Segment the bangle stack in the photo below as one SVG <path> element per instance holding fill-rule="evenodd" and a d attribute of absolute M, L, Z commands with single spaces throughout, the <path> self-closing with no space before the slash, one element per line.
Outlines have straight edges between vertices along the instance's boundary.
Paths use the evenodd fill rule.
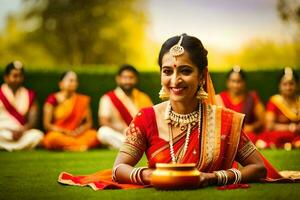
<path fill-rule="evenodd" d="M 118 168 L 123 165 L 127 165 L 123 163 L 121 163 L 119 164 L 113 168 L 112 173 L 112 179 L 114 182 L 118 182 L 117 181 L 116 173 Z"/>
<path fill-rule="evenodd" d="M 240 170 L 233 168 L 229 169 L 228 170 L 234 173 L 235 179 L 233 183 L 234 184 L 239 184 L 240 183 L 242 179 L 242 175 L 240 171 Z"/>
<path fill-rule="evenodd" d="M 228 181 L 228 175 L 226 171 L 224 170 L 219 170 L 221 171 L 216 171 L 215 173 L 217 177 L 217 184 L 220 185 L 226 185 Z"/>
<path fill-rule="evenodd" d="M 136 184 L 144 185 L 144 183 L 142 177 L 142 171 L 148 167 L 139 167 L 137 168 L 133 168 L 133 169 L 130 174 L 130 177 L 131 183 Z"/>
<path fill-rule="evenodd" d="M 226 185 L 228 182 L 228 172 L 224 171 L 226 170 L 222 170 L 220 171 L 216 171 L 215 174 L 217 177 L 217 184 L 220 185 Z M 235 177 L 233 184 L 238 184 L 240 183 L 242 179 L 242 175 L 240 171 L 238 169 L 232 168 L 227 170 L 230 171 L 234 174 L 234 178 Z"/>

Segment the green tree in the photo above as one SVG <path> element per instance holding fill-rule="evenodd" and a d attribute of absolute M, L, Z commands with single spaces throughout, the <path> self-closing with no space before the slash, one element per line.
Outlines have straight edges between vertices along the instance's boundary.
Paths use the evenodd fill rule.
<path fill-rule="evenodd" d="M 297 64 L 300 65 L 300 18 L 300 0 L 278 0 L 277 4 L 277 8 L 279 15 L 282 20 L 290 25 L 292 32 L 292 36 L 294 41 L 295 51 L 297 55 Z"/>
<path fill-rule="evenodd" d="M 35 44 L 42 46 L 53 59 L 54 63 L 61 64 L 81 65 L 88 64 L 119 64 L 124 62 L 137 63 L 145 57 L 141 51 L 144 46 L 146 39 L 145 28 L 147 24 L 146 13 L 147 2 L 143 0 L 90 0 L 86 1 L 82 0 L 23 0 L 24 10 L 23 24 L 32 24 L 32 30 L 26 34 L 26 40 L 28 43 Z"/>

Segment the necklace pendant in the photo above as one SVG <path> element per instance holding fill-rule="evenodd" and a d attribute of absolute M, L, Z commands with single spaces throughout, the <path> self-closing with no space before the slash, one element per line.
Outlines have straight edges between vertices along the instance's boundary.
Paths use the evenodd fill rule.
<path fill-rule="evenodd" d="M 188 128 L 184 125 L 180 127 L 180 129 L 182 132 L 186 130 Z"/>

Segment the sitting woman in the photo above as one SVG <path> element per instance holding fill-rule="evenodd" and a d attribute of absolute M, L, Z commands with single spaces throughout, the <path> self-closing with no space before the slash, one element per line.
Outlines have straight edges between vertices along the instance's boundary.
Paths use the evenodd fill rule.
<path fill-rule="evenodd" d="M 223 185 L 235 183 L 258 181 L 267 177 L 282 178 L 261 155 L 242 130 L 244 115 L 228 109 L 215 105 L 213 86 L 207 68 L 207 52 L 199 39 L 185 34 L 168 39 L 162 46 L 159 56 L 159 60 L 162 89 L 159 96 L 170 100 L 141 110 L 135 117 L 127 129 L 125 141 L 118 154 L 112 171 L 108 170 L 98 172 L 92 175 L 84 176 L 74 176 L 62 172 L 58 182 L 73 185 L 91 185 L 94 189 L 139 187 L 150 184 L 151 175 L 157 163 L 194 163 L 200 172 L 198 187 L 210 185 Z M 148 167 L 135 167 L 145 152 L 148 160 Z M 240 171 L 232 167 L 234 161 L 238 161 L 243 167 Z"/>
<path fill-rule="evenodd" d="M 49 95 L 44 106 L 44 118 L 43 120 L 45 129 L 48 131 L 43 142 L 44 146 L 48 149 L 56 150 L 79 151 L 84 151 L 92 147 L 95 147 L 98 143 L 96 131 L 92 129 L 92 117 L 90 107 L 90 99 L 88 96 L 76 93 L 76 91 L 78 84 L 76 72 L 68 71 L 62 75 L 59 83 L 60 91 Z"/>
<path fill-rule="evenodd" d="M 244 131 L 251 141 L 255 144 L 256 141 L 259 134 L 262 130 L 264 122 L 264 115 L 265 109 L 260 99 L 255 91 L 247 91 L 246 82 L 246 74 L 239 66 L 235 66 L 227 75 L 227 90 L 222 92 L 216 96 L 216 100 L 217 104 L 233 110 L 237 112 L 243 113 L 245 114 L 244 127 Z"/>
<path fill-rule="evenodd" d="M 282 72 L 280 76 L 279 85 L 279 93 L 271 97 L 267 104 L 266 123 L 266 131 L 257 142 L 258 147 L 263 148 L 271 147 L 284 148 L 288 150 L 292 148 L 300 148 L 300 97 L 297 93 L 298 91 L 299 77 L 293 69 L 286 67 Z"/>

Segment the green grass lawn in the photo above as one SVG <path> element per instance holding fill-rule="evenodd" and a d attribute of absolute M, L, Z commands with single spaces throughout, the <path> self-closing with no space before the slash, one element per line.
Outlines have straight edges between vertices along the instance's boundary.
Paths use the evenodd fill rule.
<path fill-rule="evenodd" d="M 102 149 L 98 149 L 82 153 L 64 152 L 51 152 L 43 150 L 38 150 L 27 152 L 15 152 L 11 153 L 0 151 L 0 199 L 53 199 L 57 200 L 62 199 L 66 200 L 71 199 L 83 199 L 87 200 L 92 199 L 104 200 L 105 199 L 151 199 L 155 200 L 162 199 L 183 199 L 187 200 L 194 199 L 203 199 L 207 200 L 212 199 L 240 199 L 300 199 L 300 184 L 251 184 L 251 188 L 244 189 L 220 191 L 213 187 L 195 190 L 177 191 L 156 191 L 154 188 L 129 190 L 116 190 L 94 191 L 88 187 L 78 187 L 62 185 L 56 182 L 60 172 L 64 171 L 76 174 L 89 174 L 97 171 L 103 169 L 111 168 L 117 152 Z M 288 152 L 281 150 L 267 150 L 262 152 L 274 165 L 278 169 L 300 170 L 300 150 L 296 150 Z M 147 161 L 144 158 L 140 164 L 145 166 Z"/>

